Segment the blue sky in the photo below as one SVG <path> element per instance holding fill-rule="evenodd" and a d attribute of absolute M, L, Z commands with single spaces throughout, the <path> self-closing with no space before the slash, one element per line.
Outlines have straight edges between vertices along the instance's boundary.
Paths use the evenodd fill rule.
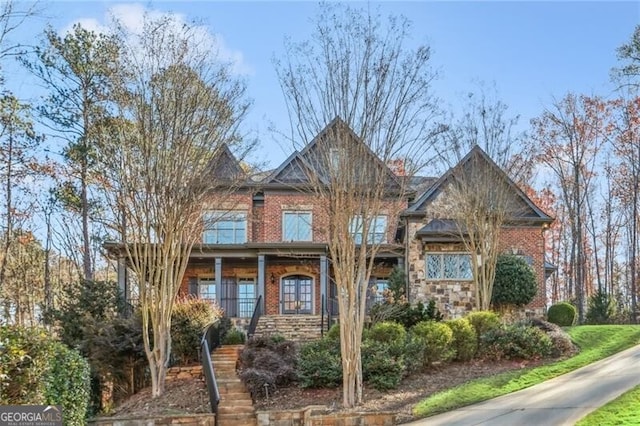
<path fill-rule="evenodd" d="M 609 82 L 609 70 L 616 65 L 615 49 L 630 38 L 635 26 L 640 23 L 640 2 L 487 2 L 417 2 L 389 2 L 371 4 L 380 6 L 382 11 L 405 15 L 413 21 L 412 44 L 427 43 L 433 49 L 432 64 L 440 76 L 434 85 L 434 94 L 442 99 L 442 104 L 454 110 L 459 108 L 463 94 L 474 88 L 474 81 L 495 82 L 500 98 L 508 105 L 511 115 L 519 114 L 522 129 L 526 129 L 530 118 L 539 115 L 554 98 L 560 98 L 570 91 L 592 95 L 612 96 L 613 87 Z M 184 15 L 185 20 L 196 20 L 220 37 L 224 51 L 238 62 L 238 69 L 248 82 L 248 93 L 255 101 L 246 127 L 257 135 L 262 145 L 259 157 L 274 166 L 287 157 L 291 147 L 281 145 L 268 129 L 271 122 L 280 130 L 289 129 L 284 101 L 271 59 L 282 54 L 284 37 L 289 36 L 294 40 L 305 40 L 310 33 L 309 19 L 317 10 L 316 2 L 222 2 L 214 1 L 135 3 L 96 1 L 75 2 L 60 1 L 45 3 L 45 17 L 21 28 L 13 37 L 23 43 L 36 40 L 47 22 L 60 31 L 78 21 L 92 25 L 104 24 L 109 8 L 119 7 L 127 12 L 132 21 L 143 8 Z M 14 72 L 8 80 L 18 93 L 30 93 L 28 78 L 21 72 Z"/>

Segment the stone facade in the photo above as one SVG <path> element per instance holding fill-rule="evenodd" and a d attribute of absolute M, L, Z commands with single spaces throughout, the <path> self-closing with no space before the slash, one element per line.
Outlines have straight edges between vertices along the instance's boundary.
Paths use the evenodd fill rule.
<path fill-rule="evenodd" d="M 427 279 L 426 260 L 426 253 L 463 253 L 467 250 L 462 243 L 448 242 L 424 242 L 419 238 L 415 238 L 416 233 L 433 219 L 443 218 L 442 211 L 444 204 L 442 197 L 438 197 L 432 208 L 425 212 L 424 217 L 414 217 L 408 218 L 407 231 L 409 236 L 406 252 L 407 253 L 409 296 L 412 302 L 421 301 L 425 303 L 434 298 L 439 309 L 447 318 L 454 318 L 463 316 L 475 307 L 475 286 L 471 280 L 452 281 L 446 280 L 431 280 Z M 501 252 L 522 255 L 530 261 L 536 275 L 538 284 L 538 293 L 532 302 L 521 310 L 520 315 L 525 316 L 543 316 L 546 311 L 546 296 L 543 227 L 534 225 L 524 226 L 514 227 L 504 227 L 501 231 L 499 247 Z"/>

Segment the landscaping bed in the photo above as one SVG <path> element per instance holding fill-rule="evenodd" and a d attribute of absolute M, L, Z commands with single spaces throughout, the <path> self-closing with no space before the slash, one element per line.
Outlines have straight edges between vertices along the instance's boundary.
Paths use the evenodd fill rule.
<path fill-rule="evenodd" d="M 541 365 L 542 361 L 523 362 L 505 361 L 486 363 L 473 361 L 466 363 L 455 363 L 437 366 L 431 371 L 413 375 L 405 379 L 397 389 L 386 392 L 365 388 L 364 396 L 365 402 L 357 410 L 370 412 L 381 411 L 398 411 L 397 422 L 406 422 L 412 419 L 411 409 L 418 402 L 430 394 L 481 377 L 487 377 L 507 371 L 519 370 L 523 368 Z M 128 398 L 109 415 L 120 417 L 130 417 L 148 415 L 164 415 L 205 413 L 209 411 L 208 395 L 203 381 L 194 379 L 179 379 L 167 383 L 166 394 L 156 399 L 151 399 L 149 387 Z M 342 398 L 341 388 L 323 389 L 305 389 L 295 386 L 284 388 L 280 388 L 255 404 L 256 410 L 282 410 L 295 409 L 321 404 L 333 409 L 339 410 Z M 545 362 L 554 362 L 554 360 L 545 360 Z"/>

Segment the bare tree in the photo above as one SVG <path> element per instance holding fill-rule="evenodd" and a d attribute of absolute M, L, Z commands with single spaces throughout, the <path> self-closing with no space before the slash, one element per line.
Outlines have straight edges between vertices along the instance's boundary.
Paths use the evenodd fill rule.
<path fill-rule="evenodd" d="M 554 103 L 553 107 L 547 110 L 538 118 L 532 120 L 533 131 L 532 140 L 540 149 L 539 161 L 555 175 L 561 190 L 560 197 L 566 209 L 570 235 L 569 263 L 571 268 L 567 278 L 574 289 L 573 293 L 577 299 L 579 321 L 583 322 L 586 297 L 587 262 L 585 248 L 588 243 L 585 231 L 586 223 L 587 205 L 586 201 L 594 182 L 597 164 L 596 157 L 606 139 L 605 129 L 608 112 L 605 104 L 601 99 L 569 94 L 563 99 Z"/>
<path fill-rule="evenodd" d="M 457 235 L 471 254 L 476 307 L 484 311 L 490 307 L 497 259 L 501 249 L 501 232 L 503 227 L 513 221 L 528 207 L 514 194 L 521 189 L 514 187 L 514 181 L 524 185 L 531 177 L 532 153 L 522 143 L 524 135 L 515 130 L 518 120 L 518 116 L 508 117 L 508 106 L 497 98 L 495 88 L 490 91 L 481 84 L 477 93 L 469 93 L 461 117 L 447 126 L 447 131 L 441 134 L 441 159 L 451 165 L 452 161 L 456 164 L 450 171 L 445 191 L 447 202 L 443 209 L 449 219 L 454 220 L 457 230 Z"/>
<path fill-rule="evenodd" d="M 423 45 L 411 51 L 405 44 L 411 27 L 405 18 L 392 16 L 386 22 L 377 14 L 340 5 L 323 4 L 313 23 L 315 31 L 309 41 L 297 43 L 286 42 L 286 56 L 275 64 L 289 111 L 294 147 L 310 144 L 302 153 L 308 164 L 309 191 L 317 195 L 329 219 L 328 246 L 337 288 L 340 313 L 341 349 L 343 373 L 343 406 L 352 407 L 362 402 L 361 338 L 364 324 L 367 287 L 377 253 L 391 235 L 386 225 L 395 221 L 399 213 L 406 205 L 406 179 L 397 178 L 386 166 L 390 160 L 403 159 L 407 174 L 428 157 L 433 140 L 431 126 L 436 110 L 431 92 L 431 83 L 434 76 L 430 66 L 431 49 Z"/>
<path fill-rule="evenodd" d="M 166 370 L 171 350 L 170 324 L 173 307 L 193 245 L 201 239 L 203 211 L 221 185 L 228 187 L 235 175 L 222 180 L 217 172 L 216 160 L 227 144 L 238 147 L 241 143 L 239 127 L 248 108 L 244 85 L 230 74 L 230 66 L 220 61 L 209 46 L 202 46 L 200 34 L 191 27 L 180 25 L 171 17 L 145 18 L 142 31 L 138 33 L 127 32 L 125 28 L 119 27 L 123 49 L 119 64 L 116 98 L 119 118 L 103 123 L 103 149 L 106 154 L 101 160 L 104 169 L 103 182 L 108 205 L 112 208 L 110 225 L 123 239 L 122 250 L 139 284 L 139 298 L 142 315 L 144 346 L 150 369 L 153 398 L 163 394 Z"/>

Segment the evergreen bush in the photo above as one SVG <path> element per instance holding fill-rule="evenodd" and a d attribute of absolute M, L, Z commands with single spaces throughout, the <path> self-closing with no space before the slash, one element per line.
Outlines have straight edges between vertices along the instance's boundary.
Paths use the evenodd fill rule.
<path fill-rule="evenodd" d="M 334 340 L 322 339 L 323 340 L 309 342 L 301 346 L 298 359 L 298 377 L 302 386 L 306 388 L 312 388 L 335 387 L 340 385 L 342 381 L 342 366 L 340 352 L 340 343 Z"/>
<path fill-rule="evenodd" d="M 415 325 L 411 330 L 411 334 L 412 338 L 422 342 L 424 346 L 423 357 L 423 367 L 430 367 L 435 362 L 441 362 L 449 360 L 453 352 L 450 345 L 453 339 L 453 333 L 451 329 L 443 323 L 431 320 L 427 321 L 423 321 Z"/>
<path fill-rule="evenodd" d="M 475 330 L 466 317 L 447 321 L 445 323 L 452 331 L 453 338 L 451 346 L 455 352 L 454 359 L 458 361 L 469 361 L 475 356 L 478 344 L 478 338 Z"/>
<path fill-rule="evenodd" d="M 499 316 L 495 312 L 491 311 L 475 311 L 470 313 L 465 317 L 469 322 L 474 329 L 476 333 L 478 344 L 478 348 L 479 350 L 482 342 L 481 339 L 482 335 L 489 331 L 501 326 L 501 321 Z"/>
<path fill-rule="evenodd" d="M 246 337 L 245 333 L 235 328 L 233 328 L 227 332 L 224 336 L 222 340 L 222 345 L 240 345 L 245 343 Z"/>
<path fill-rule="evenodd" d="M 65 424 L 74 426 L 85 424 L 90 398 L 90 370 L 87 361 L 75 350 L 69 348 L 48 335 L 44 329 L 10 326 L 0 326 L 0 405 L 62 405 Z"/>
<path fill-rule="evenodd" d="M 503 254 L 498 257 L 496 264 L 495 276 L 491 301 L 492 305 L 496 306 L 505 307 L 514 306 L 518 307 L 526 305 L 532 301 L 537 292 L 537 284 L 535 274 L 533 270 L 522 257 L 509 254 L 507 255 Z"/>
<path fill-rule="evenodd" d="M 549 322 L 556 324 L 562 327 L 574 325 L 576 321 L 577 315 L 577 311 L 575 306 L 567 302 L 561 302 L 551 306 L 548 310 L 547 314 L 547 318 Z"/>
<path fill-rule="evenodd" d="M 586 315 L 586 324 L 609 324 L 614 322 L 616 317 L 616 302 L 610 294 L 599 288 L 589 299 L 588 308 Z"/>
<path fill-rule="evenodd" d="M 404 357 L 403 353 L 404 341 L 391 341 L 386 343 L 371 339 L 362 342 L 362 358 L 363 380 L 377 390 L 384 391 L 396 388 L 403 378 L 405 371 Z"/>
<path fill-rule="evenodd" d="M 380 343 L 400 344 L 404 344 L 407 336 L 406 329 L 400 324 L 395 322 L 387 321 L 374 324 L 367 332 L 367 338 Z"/>
<path fill-rule="evenodd" d="M 543 331 L 536 327 L 517 324 L 513 324 L 492 329 L 485 333 L 481 337 L 482 357 L 489 360 L 514 359 L 523 359 L 527 360 L 544 358 L 552 355 L 552 341 Z"/>

